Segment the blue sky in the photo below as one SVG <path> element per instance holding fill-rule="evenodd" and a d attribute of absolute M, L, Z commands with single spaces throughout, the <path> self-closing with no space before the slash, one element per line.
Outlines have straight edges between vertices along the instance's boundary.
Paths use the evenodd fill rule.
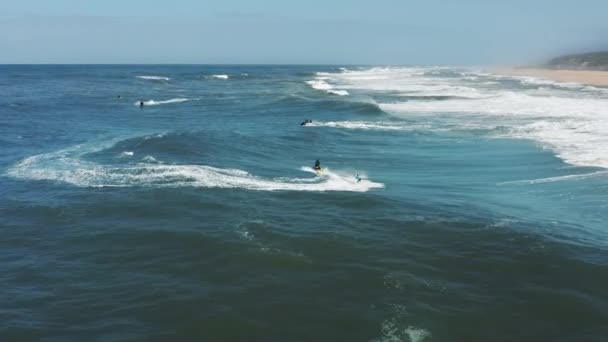
<path fill-rule="evenodd" d="M 373 1 L 313 0 L 297 1 L 191 0 L 157 1 L 129 0 L 81 1 L 71 0 L 3 1 L 0 8 L 0 63 L 254 63 L 355 64 L 478 64 L 535 62 L 557 54 L 582 50 L 608 49 L 608 0 L 513 0 L 509 1 L 475 0 L 377 0 Z"/>

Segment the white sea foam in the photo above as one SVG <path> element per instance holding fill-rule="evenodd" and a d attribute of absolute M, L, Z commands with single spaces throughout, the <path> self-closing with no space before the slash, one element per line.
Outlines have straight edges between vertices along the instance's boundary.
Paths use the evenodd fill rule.
<path fill-rule="evenodd" d="M 149 163 L 163 163 L 152 156 L 148 155 L 142 158 L 143 163 L 144 162 Z"/>
<path fill-rule="evenodd" d="M 326 81 L 329 78 L 321 76 L 314 79 L 306 82 L 308 84 L 314 89 L 325 91 L 328 94 L 332 95 L 345 96 L 349 95 L 349 92 L 345 90 L 338 89 L 334 89 L 334 86 L 333 86 Z"/>
<path fill-rule="evenodd" d="M 332 95 L 345 96 L 349 95 L 348 91 L 344 90 L 333 90 L 329 89 L 331 90 L 327 90 L 327 93 Z"/>
<path fill-rule="evenodd" d="M 592 118 L 588 119 L 582 118 L 571 118 L 559 120 L 540 120 L 527 124 L 513 127 L 507 135 L 511 137 L 526 139 L 532 139 L 540 142 L 545 146 L 554 150 L 557 156 L 570 164 L 584 166 L 596 166 L 608 168 L 608 134 L 608 118 L 604 117 L 603 119 Z"/>
<path fill-rule="evenodd" d="M 468 85 L 458 83 L 459 80 L 454 80 L 426 75 L 433 68 L 373 68 L 368 70 L 348 71 L 332 74 L 327 74 L 326 78 L 336 83 L 336 86 L 348 90 L 356 89 L 359 90 L 397 92 L 409 96 L 447 96 L 471 98 L 476 98 L 489 96 L 486 94 L 480 94 L 477 89 Z"/>
<path fill-rule="evenodd" d="M 427 127 L 434 130 L 469 129 L 476 127 L 491 130 L 494 136 L 534 140 L 544 147 L 552 150 L 563 160 L 574 165 L 608 167 L 608 89 L 580 85 L 575 83 L 558 82 L 534 77 L 498 75 L 470 70 L 428 67 L 422 68 L 376 68 L 322 74 L 324 79 L 311 81 L 311 86 L 322 89 L 329 86 L 347 90 L 354 89 L 393 96 L 394 100 L 379 104 L 380 108 L 392 115 L 418 120 L 422 117 L 425 122 L 436 120 L 438 124 Z"/>
<path fill-rule="evenodd" d="M 239 233 L 243 238 L 250 241 L 254 239 L 254 235 L 248 231 L 247 230 L 243 230 L 239 232 Z"/>
<path fill-rule="evenodd" d="M 134 152 L 130 151 L 124 151 L 119 155 L 122 157 L 129 157 L 134 155 Z"/>
<path fill-rule="evenodd" d="M 144 140 L 146 140 L 158 138 L 162 138 L 167 135 L 166 134 L 166 133 L 157 133 L 159 134 L 149 135 L 144 136 Z"/>
<path fill-rule="evenodd" d="M 316 78 L 315 80 L 307 81 L 306 83 L 310 85 L 313 88 L 319 90 L 329 90 L 334 88 L 329 84 L 322 78 Z"/>
<path fill-rule="evenodd" d="M 550 85 L 558 87 L 566 88 L 571 89 L 583 89 L 586 87 L 581 84 L 572 82 L 558 82 L 550 80 L 535 78 L 530 77 L 523 80 L 522 79 L 522 83 L 526 84 L 537 85 Z"/>
<path fill-rule="evenodd" d="M 409 131 L 427 129 L 430 127 L 424 124 L 416 125 L 385 122 L 356 121 L 332 121 L 324 122 L 314 121 L 314 122 L 306 124 L 305 127 L 326 127 L 346 129 L 371 130 L 396 131 Z"/>
<path fill-rule="evenodd" d="M 535 86 L 551 86 L 557 88 L 562 88 L 566 90 L 574 90 L 588 92 L 592 92 L 608 94 L 608 88 L 600 88 L 592 86 L 589 86 L 574 82 L 561 82 L 539 77 L 506 75 L 490 73 L 479 72 L 478 75 L 499 81 L 510 80 L 517 81 L 524 85 Z"/>
<path fill-rule="evenodd" d="M 413 326 L 409 326 L 406 328 L 402 328 L 396 319 L 388 319 L 383 322 L 381 327 L 382 335 L 381 337 L 371 341 L 376 342 L 422 342 L 426 339 L 431 336 L 430 332 L 424 329 L 418 328 Z"/>
<path fill-rule="evenodd" d="M 145 75 L 141 75 L 143 76 L 136 76 L 136 78 L 147 80 L 162 81 L 168 81 L 171 79 L 168 77 L 161 76 L 157 76 L 149 75 L 151 76 Z"/>
<path fill-rule="evenodd" d="M 228 80 L 229 78 L 229 76 L 224 74 L 217 74 L 215 75 L 210 75 L 209 77 L 213 79 L 224 80 Z"/>
<path fill-rule="evenodd" d="M 225 169 L 202 165 L 161 165 L 143 164 L 119 166 L 98 164 L 81 158 L 86 154 L 97 150 L 77 146 L 73 148 L 26 158 L 9 169 L 7 175 L 17 178 L 35 180 L 59 181 L 82 187 L 193 187 L 216 188 L 238 188 L 261 191 L 312 191 L 316 192 L 335 191 L 365 192 L 371 189 L 385 187 L 382 183 L 375 182 L 365 179 L 358 183 L 354 175 L 343 172 L 333 172 L 327 169 L 321 177 L 295 178 L 277 178 L 271 179 L 254 176 L 245 171 L 236 169 Z M 311 168 L 303 167 L 303 171 L 314 173 Z"/>
<path fill-rule="evenodd" d="M 608 100 L 599 98 L 572 98 L 541 96 L 532 96 L 521 93 L 505 92 L 504 94 L 490 98 L 475 100 L 421 101 L 411 101 L 398 103 L 380 104 L 381 109 L 399 116 L 448 114 L 452 115 L 452 119 L 444 118 L 458 127 L 473 124 L 482 125 L 485 121 L 504 128 L 498 135 L 504 137 L 536 140 L 543 146 L 554 150 L 557 156 L 566 162 L 574 165 L 608 167 Z"/>
<path fill-rule="evenodd" d="M 481 114 L 554 117 L 585 117 L 590 118 L 602 115 L 602 111 L 608 110 L 608 101 L 604 99 L 572 98 L 541 96 L 532 96 L 522 93 L 507 91 L 502 93 L 480 99 L 454 99 L 447 101 L 412 101 L 380 104 L 381 108 L 390 112 L 413 113 L 466 113 Z"/>
<path fill-rule="evenodd" d="M 411 326 L 410 326 L 404 330 L 405 334 L 410 338 L 408 339 L 412 342 L 421 342 L 431 335 L 427 330 L 418 328 Z"/>
<path fill-rule="evenodd" d="M 543 178 L 537 179 L 523 180 L 513 181 L 498 183 L 498 185 L 514 185 L 537 184 L 548 183 L 566 181 L 574 181 L 603 176 L 608 176 L 608 171 L 597 171 L 589 173 L 581 174 L 576 174 L 560 176 Z"/>
<path fill-rule="evenodd" d="M 175 103 L 179 103 L 194 100 L 196 99 L 180 98 L 172 98 L 174 99 L 164 100 L 160 101 L 152 100 L 145 101 L 143 102 L 145 106 L 153 106 L 166 104 Z M 140 103 L 140 102 L 138 101 L 133 104 L 139 107 Z"/>

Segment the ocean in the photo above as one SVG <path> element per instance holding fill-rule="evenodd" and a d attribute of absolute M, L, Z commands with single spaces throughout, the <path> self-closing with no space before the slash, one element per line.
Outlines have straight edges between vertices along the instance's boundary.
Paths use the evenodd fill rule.
<path fill-rule="evenodd" d="M 532 78 L 492 74 L 472 68 L 432 67 L 197 65 L 3 65 L 0 70 L 0 341 L 467 341 L 605 341 L 608 337 L 608 89 Z M 318 176 L 312 168 L 318 159 L 324 171 Z"/>

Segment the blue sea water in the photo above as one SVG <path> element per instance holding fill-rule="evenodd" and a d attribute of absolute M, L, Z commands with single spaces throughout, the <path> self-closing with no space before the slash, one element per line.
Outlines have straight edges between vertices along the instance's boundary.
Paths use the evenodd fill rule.
<path fill-rule="evenodd" d="M 497 75 L 471 69 L 435 67 L 241 66 L 62 65 L 35 66 L 0 66 L 0 341 L 606 341 L 608 330 L 608 89 L 530 78 Z M 326 170 L 319 176 L 311 168 L 318 158 Z"/>

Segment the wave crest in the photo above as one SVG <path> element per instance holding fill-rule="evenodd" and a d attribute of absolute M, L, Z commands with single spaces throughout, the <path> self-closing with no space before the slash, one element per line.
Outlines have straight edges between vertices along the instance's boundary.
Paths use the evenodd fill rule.
<path fill-rule="evenodd" d="M 140 76 L 134 76 L 137 78 L 146 80 L 159 81 L 169 81 L 170 79 L 169 77 L 150 75 L 142 75 Z"/>
<path fill-rule="evenodd" d="M 325 127 L 347 129 L 370 130 L 395 131 L 409 131 L 425 129 L 429 129 L 430 125 L 420 124 L 405 124 L 386 122 L 356 121 L 338 121 L 318 122 L 314 121 L 303 126 L 308 127 Z"/>
<path fill-rule="evenodd" d="M 325 91 L 327 94 L 341 96 L 346 96 L 350 93 L 346 90 L 336 89 L 330 84 L 326 81 L 328 77 L 321 76 L 316 78 L 313 80 L 307 81 L 305 82 L 313 88 L 313 89 Z"/>
<path fill-rule="evenodd" d="M 209 77 L 210 79 L 227 80 L 229 79 L 229 76 L 224 74 L 217 74 L 213 75 L 210 75 Z"/>

